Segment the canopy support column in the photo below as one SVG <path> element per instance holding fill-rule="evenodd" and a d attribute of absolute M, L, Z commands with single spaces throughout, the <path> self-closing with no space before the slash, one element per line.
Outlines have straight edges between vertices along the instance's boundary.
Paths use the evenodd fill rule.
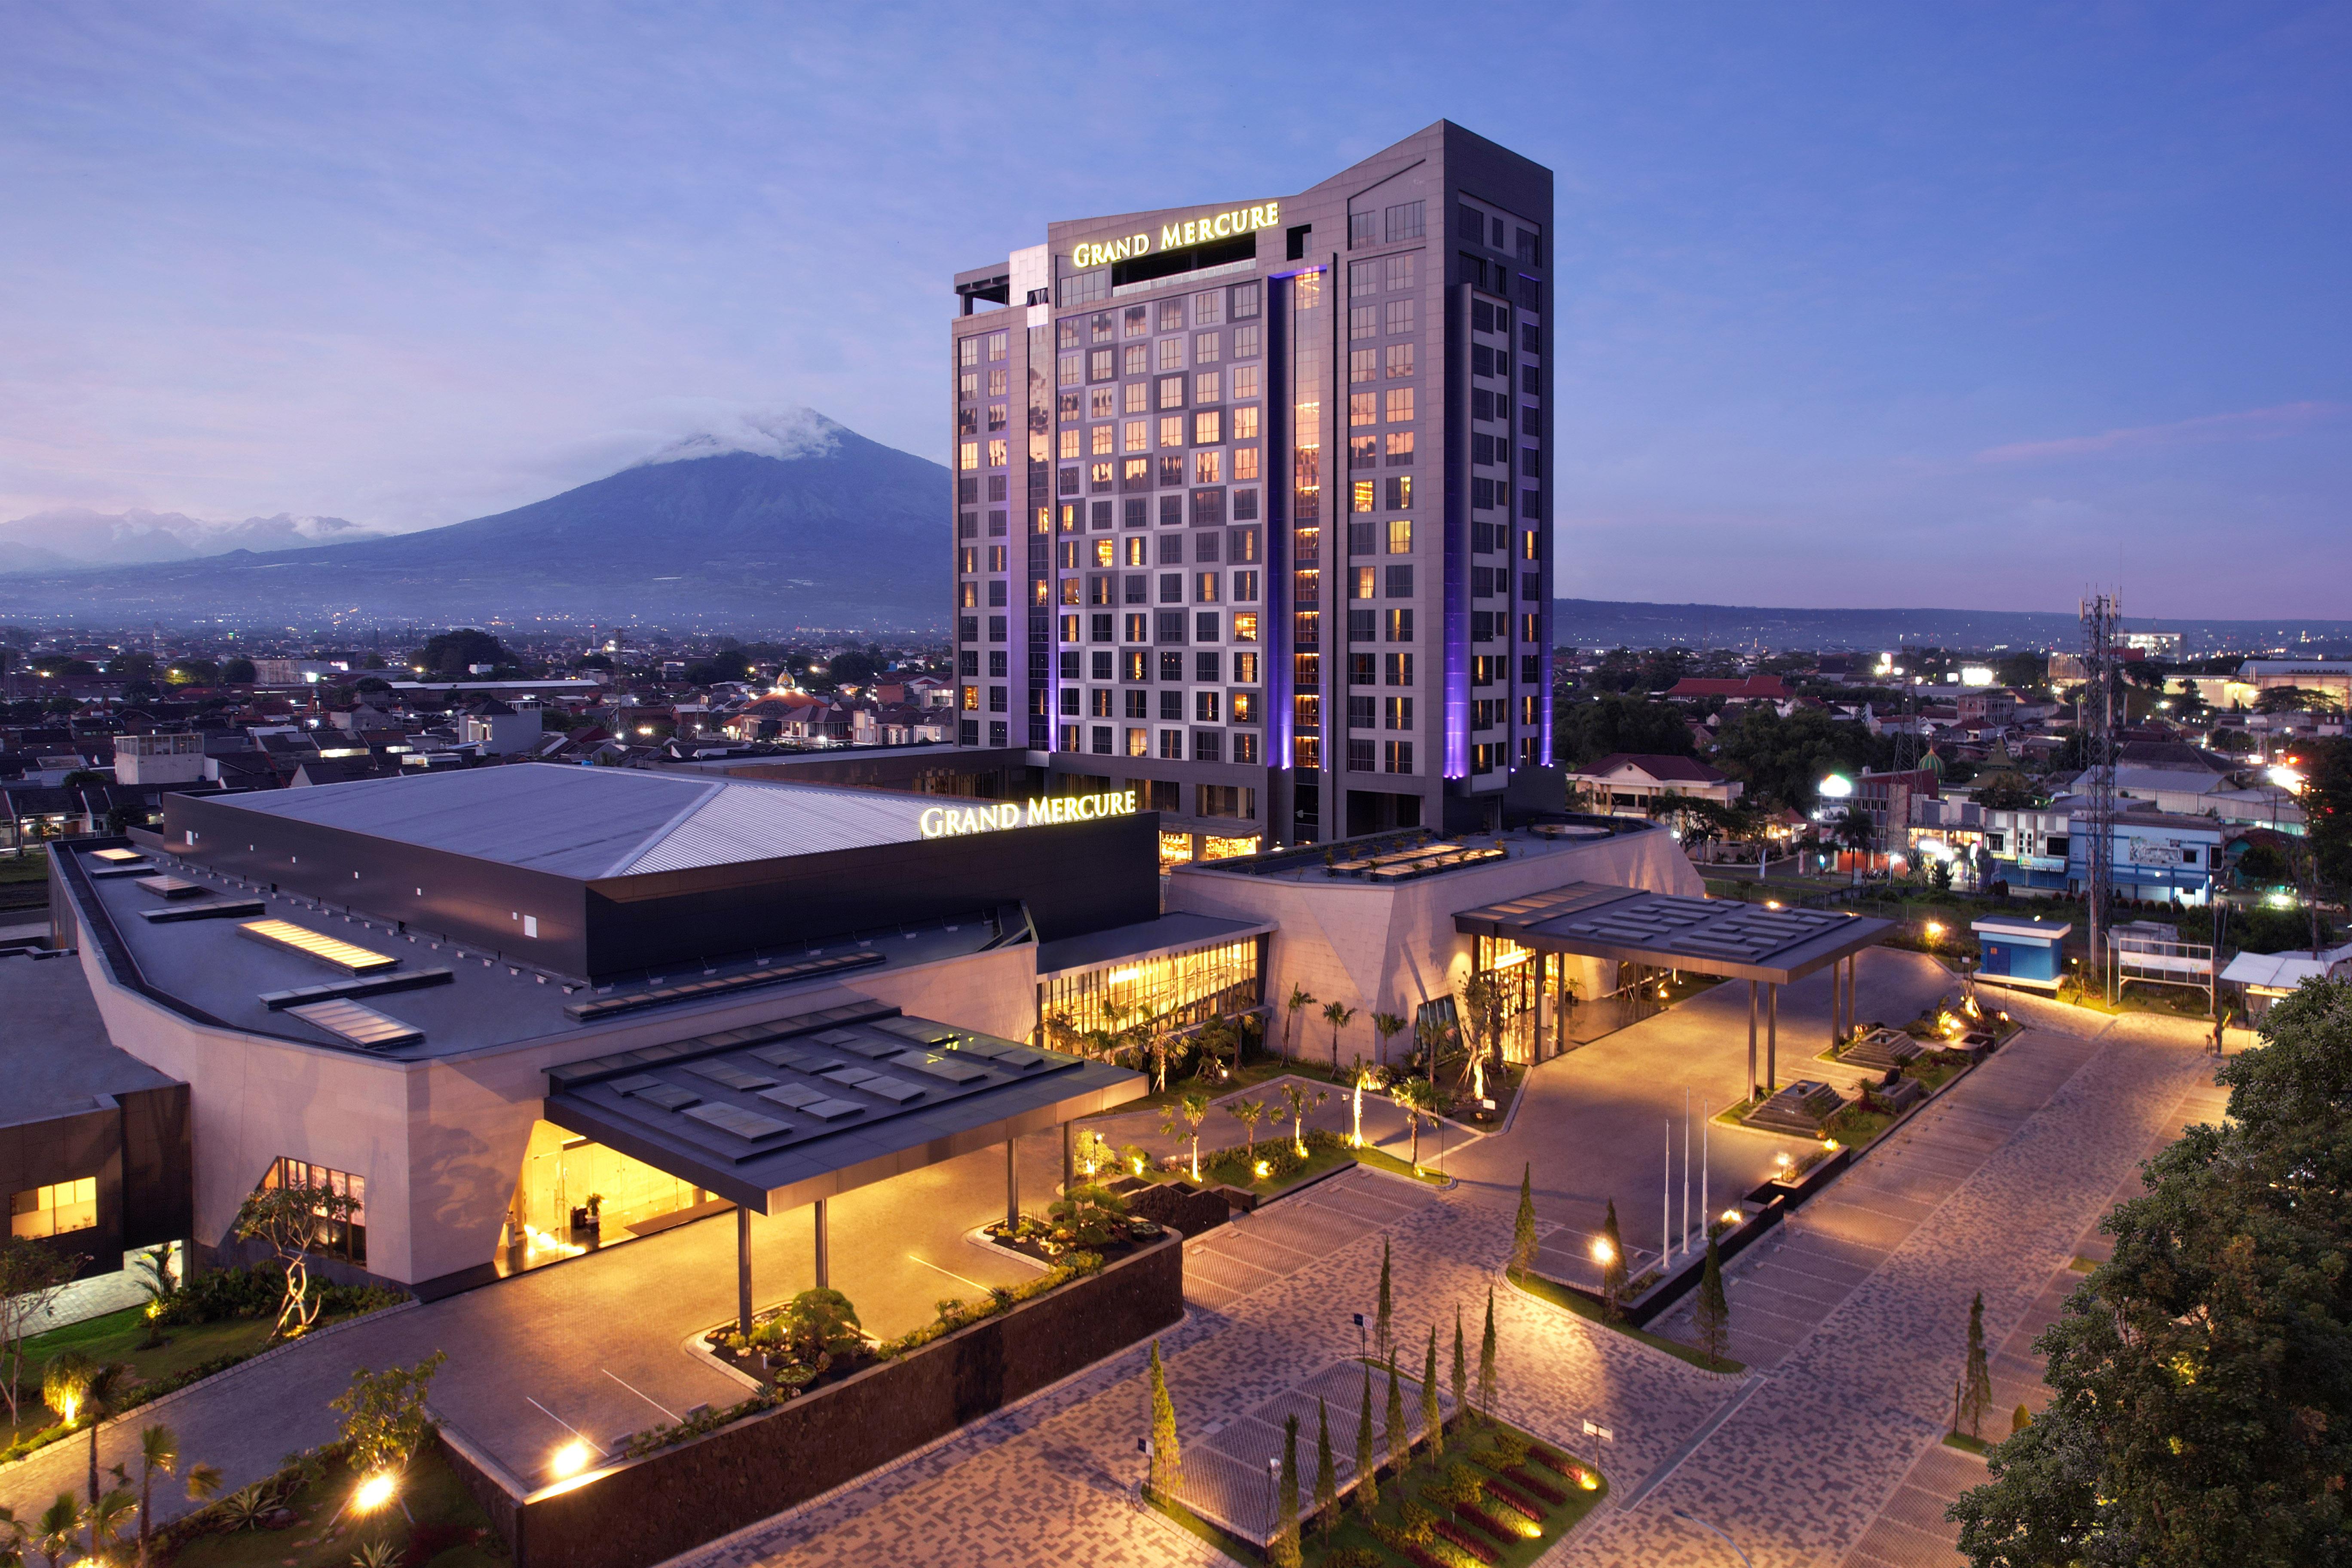
<path fill-rule="evenodd" d="M 814 1282 L 817 1289 L 829 1289 L 829 1224 L 827 1200 L 820 1198 L 813 1203 Z"/>
<path fill-rule="evenodd" d="M 1778 984 L 1766 983 L 1767 1008 L 1766 1086 L 1768 1092 L 1777 1090 L 1777 1009 Z"/>
<path fill-rule="evenodd" d="M 1758 1071 L 1758 1011 L 1759 1007 L 1758 983 L 1752 980 L 1748 984 L 1748 1099 L 1752 1101 L 1756 1100 L 1759 1083 Z"/>
<path fill-rule="evenodd" d="M 1019 1217 L 1019 1194 L 1017 1172 L 1015 1163 L 1015 1141 L 1009 1137 L 1005 1142 L 1006 1224 L 1008 1227 L 1017 1227 Z"/>
<path fill-rule="evenodd" d="M 1074 1140 L 1074 1124 L 1066 1121 L 1061 1123 L 1062 1145 L 1062 1194 L 1066 1197 L 1076 1183 Z"/>
<path fill-rule="evenodd" d="M 750 1244 L 751 1216 L 748 1207 L 739 1203 L 736 1209 L 737 1275 L 739 1318 L 739 1332 L 748 1336 L 752 1329 L 752 1279 Z"/>

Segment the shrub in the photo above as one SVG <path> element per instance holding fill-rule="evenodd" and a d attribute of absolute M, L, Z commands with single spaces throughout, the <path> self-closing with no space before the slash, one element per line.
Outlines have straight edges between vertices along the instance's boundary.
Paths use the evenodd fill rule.
<path fill-rule="evenodd" d="M 1457 1519 L 1499 1542 L 1508 1541 L 1509 1537 L 1499 1524 L 1480 1507 L 1474 1503 L 1462 1502 L 1454 1504 L 1452 1510 Z"/>
<path fill-rule="evenodd" d="M 1321 1568 L 1382 1568 L 1382 1559 L 1378 1552 L 1370 1548 L 1361 1546 L 1346 1546 L 1330 1551 L 1321 1559 Z"/>
<path fill-rule="evenodd" d="M 1452 1522 L 1441 1521 L 1435 1523 L 1433 1530 L 1438 1538 L 1484 1564 L 1494 1564 L 1499 1561 L 1499 1553 L 1494 1546 L 1478 1539 Z M 1476 1516 L 1479 1523 L 1490 1531 L 1496 1528 L 1482 1516 Z"/>
<path fill-rule="evenodd" d="M 1504 1507 L 1539 1525 L 1545 1514 L 1541 1507 L 1497 1481 L 1484 1482 L 1483 1489 L 1488 1498 Z"/>
<path fill-rule="evenodd" d="M 1523 1468 L 1508 1468 L 1504 1470 L 1505 1478 L 1522 1489 L 1531 1493 L 1555 1507 L 1564 1504 L 1567 1500 L 1566 1494 L 1528 1474 Z"/>

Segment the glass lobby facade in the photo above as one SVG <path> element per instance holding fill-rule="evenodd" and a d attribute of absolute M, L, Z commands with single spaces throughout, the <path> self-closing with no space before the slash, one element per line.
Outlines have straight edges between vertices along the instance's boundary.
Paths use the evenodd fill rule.
<path fill-rule="evenodd" d="M 968 312 L 952 324 L 960 742 L 1047 752 L 1053 770 L 1145 783 L 1170 831 L 1278 844 L 1323 841 L 1402 826 L 1481 826 L 1491 821 L 1511 769 L 1549 763 L 1549 172 L 1444 122 L 1297 196 L 1051 225 L 1047 243 L 957 279 Z"/>

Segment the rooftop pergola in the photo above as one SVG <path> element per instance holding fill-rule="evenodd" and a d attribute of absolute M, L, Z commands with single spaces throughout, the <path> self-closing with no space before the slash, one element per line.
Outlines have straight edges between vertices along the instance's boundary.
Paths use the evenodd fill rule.
<path fill-rule="evenodd" d="M 1533 951 L 1698 973 L 1749 983 L 1748 1080 L 1750 1098 L 1777 1089 L 1777 999 L 1780 987 L 1825 968 L 1832 969 L 1832 1044 L 1853 1029 L 1855 954 L 1884 941 L 1894 927 L 1891 921 L 1848 913 L 1656 893 L 1611 885 L 1579 882 L 1455 914 L 1457 931 L 1507 941 Z M 1764 1038 L 1763 1073 L 1758 1071 L 1759 1009 Z"/>
<path fill-rule="evenodd" d="M 747 1332 L 751 1315 L 749 1215 L 813 1206 L 816 1281 L 829 1285 L 826 1201 L 848 1191 L 990 1147 L 1004 1147 L 1008 1222 L 1019 1215 L 1013 1143 L 1024 1134 L 1062 1126 L 1067 1171 L 1070 1122 L 1142 1096 L 1148 1080 L 1133 1071 L 903 1015 L 887 1005 L 864 1002 L 551 1068 L 544 1119 L 738 1205 L 739 1312 Z"/>

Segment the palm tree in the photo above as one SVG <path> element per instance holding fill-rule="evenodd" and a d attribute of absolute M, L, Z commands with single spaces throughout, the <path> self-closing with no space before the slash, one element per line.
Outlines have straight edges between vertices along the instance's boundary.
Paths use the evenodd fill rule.
<path fill-rule="evenodd" d="M 119 1544 L 122 1529 L 138 1509 L 138 1501 L 127 1489 L 110 1489 L 95 1502 L 82 1511 L 82 1521 L 88 1530 L 89 1555 L 93 1562 L 103 1563 L 112 1560 L 112 1548 Z"/>
<path fill-rule="evenodd" d="M 1344 1006 L 1336 1001 L 1327 1005 L 1323 1010 L 1323 1016 L 1332 1028 L 1331 1070 L 1335 1080 L 1339 1073 L 1339 1035 L 1356 1014 L 1356 1009 Z"/>
<path fill-rule="evenodd" d="M 1375 1011 L 1370 1020 L 1378 1040 L 1378 1058 L 1385 1063 L 1387 1041 L 1407 1028 L 1407 1021 L 1401 1015 Z"/>
<path fill-rule="evenodd" d="M 1439 1016 L 1433 1015 L 1419 1022 L 1415 1031 L 1417 1042 L 1424 1051 L 1427 1079 L 1433 1089 L 1439 1054 L 1452 1035 L 1451 1027 Z"/>
<path fill-rule="evenodd" d="M 0 1568 L 25 1568 L 25 1553 L 32 1545 L 30 1529 L 16 1518 L 12 1509 L 0 1505 Z"/>
<path fill-rule="evenodd" d="M 1325 1102 L 1329 1097 L 1328 1090 L 1312 1090 L 1294 1081 L 1286 1080 L 1279 1088 L 1294 1126 L 1294 1150 L 1302 1160 L 1307 1156 L 1307 1149 L 1303 1139 L 1303 1118 L 1306 1111 Z"/>
<path fill-rule="evenodd" d="M 1270 1108 L 1265 1100 L 1244 1099 L 1237 1101 L 1229 1108 L 1230 1113 L 1244 1125 L 1247 1137 L 1246 1156 L 1250 1161 L 1255 1162 L 1255 1139 L 1258 1125 L 1267 1117 Z"/>
<path fill-rule="evenodd" d="M 1848 805 L 1831 825 L 1832 841 L 1859 855 L 1871 849 L 1876 841 L 1876 828 L 1868 813 L 1858 805 Z M 1860 879 L 1860 863 L 1856 862 L 1856 880 Z"/>
<path fill-rule="evenodd" d="M 1191 1168 L 1192 1180 L 1196 1183 L 1201 1181 L 1199 1156 L 1200 1130 L 1210 1111 L 1210 1098 L 1204 1091 L 1186 1093 L 1181 1099 L 1180 1106 L 1168 1108 L 1163 1113 L 1161 1132 L 1166 1136 L 1178 1136 L 1176 1130 L 1179 1116 L 1188 1125 L 1192 1153 Z"/>
<path fill-rule="evenodd" d="M 156 1474 L 173 1475 L 180 1458 L 178 1438 L 167 1426 L 151 1425 L 141 1430 L 141 1485 L 139 1501 L 138 1568 L 149 1568 L 152 1521 L 152 1481 Z M 190 1467 L 185 1488 L 190 1500 L 202 1500 L 217 1494 L 223 1482 L 219 1471 L 209 1466 L 200 1464 Z"/>
<path fill-rule="evenodd" d="M 99 1363 L 79 1351 L 66 1351 L 51 1360 L 44 1373 L 43 1401 L 68 1426 L 80 1419 L 89 1424 L 88 1492 L 91 1507 L 99 1503 L 98 1427 L 118 1409 L 133 1371 L 123 1362 Z"/>
<path fill-rule="evenodd" d="M 1293 1044 L 1296 1037 L 1298 1016 L 1303 1010 L 1314 1005 L 1318 999 L 1301 985 L 1295 984 L 1286 1002 L 1287 1012 L 1284 1053 L 1286 1058 L 1294 1056 Z"/>
<path fill-rule="evenodd" d="M 1398 1082 L 1391 1090 L 1391 1100 L 1407 1114 L 1411 1137 L 1411 1163 L 1415 1174 L 1422 1173 L 1418 1157 L 1419 1132 L 1424 1116 L 1433 1121 L 1437 1113 L 1437 1096 L 1433 1087 L 1425 1079 L 1408 1078 Z"/>
<path fill-rule="evenodd" d="M 59 1568 L 80 1546 L 81 1510 L 70 1491 L 60 1492 L 40 1517 L 34 1528 L 33 1545 L 49 1561 L 50 1568 Z"/>
<path fill-rule="evenodd" d="M 1236 1070 L 1239 1065 L 1239 1034 L 1233 1022 L 1220 1014 L 1213 1016 L 1198 1029 L 1195 1038 L 1203 1054 L 1206 1067 L 1222 1068 L 1221 1052 L 1228 1046 L 1234 1047 Z M 1205 1067 L 1202 1076 L 1206 1076 Z"/>

